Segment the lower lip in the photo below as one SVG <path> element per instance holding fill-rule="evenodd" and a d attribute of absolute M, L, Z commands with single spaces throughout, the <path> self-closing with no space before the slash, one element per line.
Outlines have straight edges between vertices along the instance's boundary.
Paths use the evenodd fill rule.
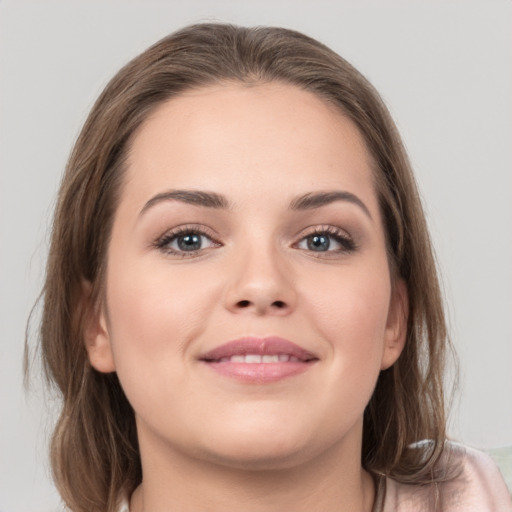
<path fill-rule="evenodd" d="M 290 362 L 268 363 L 243 363 L 221 362 L 203 362 L 216 372 L 222 375 L 246 382 L 261 383 L 274 382 L 303 373 L 312 367 L 314 360 L 307 362 Z"/>

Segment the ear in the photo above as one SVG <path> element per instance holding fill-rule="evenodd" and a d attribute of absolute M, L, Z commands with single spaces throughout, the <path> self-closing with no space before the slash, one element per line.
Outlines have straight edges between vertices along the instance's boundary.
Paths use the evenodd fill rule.
<path fill-rule="evenodd" d="M 87 351 L 90 364 L 98 371 L 104 373 L 110 373 L 116 371 L 111 345 L 106 314 L 104 306 L 98 306 L 93 299 L 92 294 L 92 284 L 88 281 L 82 281 L 82 296 L 84 311 L 84 324 L 83 333 L 85 345 Z"/>
<path fill-rule="evenodd" d="M 405 345 L 407 334 L 407 324 L 409 309 L 409 304 L 407 288 L 403 279 L 397 279 L 393 285 L 386 327 L 383 354 L 381 364 L 381 370 L 385 370 L 393 365 L 399 357 Z"/>

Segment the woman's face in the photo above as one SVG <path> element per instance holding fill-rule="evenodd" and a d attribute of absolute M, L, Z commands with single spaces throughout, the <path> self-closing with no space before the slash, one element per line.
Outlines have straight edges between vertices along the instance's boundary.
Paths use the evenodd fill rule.
<path fill-rule="evenodd" d="M 389 367 L 401 353 L 405 332 L 402 303 L 406 302 L 404 288 L 399 281 L 392 290 L 381 217 L 372 178 L 371 159 L 354 124 L 316 96 L 289 85 L 269 84 L 255 86 L 225 85 L 190 91 L 161 105 L 134 136 L 108 253 L 105 300 L 99 316 L 87 329 L 87 344 L 91 363 L 102 372 L 116 371 L 126 394 L 135 411 L 141 450 L 178 453 L 237 467 L 270 468 L 289 466 L 315 457 L 329 449 L 360 450 L 362 416 L 381 369 Z"/>

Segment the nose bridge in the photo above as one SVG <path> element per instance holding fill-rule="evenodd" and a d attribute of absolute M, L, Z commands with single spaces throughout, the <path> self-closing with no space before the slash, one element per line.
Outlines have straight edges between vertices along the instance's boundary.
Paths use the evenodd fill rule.
<path fill-rule="evenodd" d="M 286 256 L 272 240 L 263 236 L 252 237 L 247 234 L 244 238 L 244 243 L 235 249 L 235 255 L 227 292 L 227 307 L 234 312 L 250 311 L 260 314 L 274 313 L 285 314 L 293 309 L 295 302 L 295 292 L 290 268 L 286 263 Z"/>

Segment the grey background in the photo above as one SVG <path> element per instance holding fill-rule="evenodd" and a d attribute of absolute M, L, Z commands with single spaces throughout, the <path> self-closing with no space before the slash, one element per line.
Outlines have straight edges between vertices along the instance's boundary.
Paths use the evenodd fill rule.
<path fill-rule="evenodd" d="M 111 76 L 125 62 L 169 32 L 191 22 L 215 20 L 251 25 L 268 24 L 294 28 L 320 39 L 356 65 L 375 85 L 387 102 L 403 136 L 418 177 L 442 273 L 453 338 L 461 360 L 462 377 L 450 429 L 453 436 L 473 446 L 487 448 L 512 445 L 512 154 L 511 148 L 512 118 L 512 2 L 504 0 L 336 1 L 275 0 L 269 1 L 72 1 L 0 1 L 0 512 L 56 511 L 59 500 L 49 481 L 45 446 L 51 423 L 51 398 L 36 378 L 30 395 L 23 392 L 21 368 L 25 322 L 42 284 L 50 217 L 57 187 L 69 150 L 94 99 Z"/>

